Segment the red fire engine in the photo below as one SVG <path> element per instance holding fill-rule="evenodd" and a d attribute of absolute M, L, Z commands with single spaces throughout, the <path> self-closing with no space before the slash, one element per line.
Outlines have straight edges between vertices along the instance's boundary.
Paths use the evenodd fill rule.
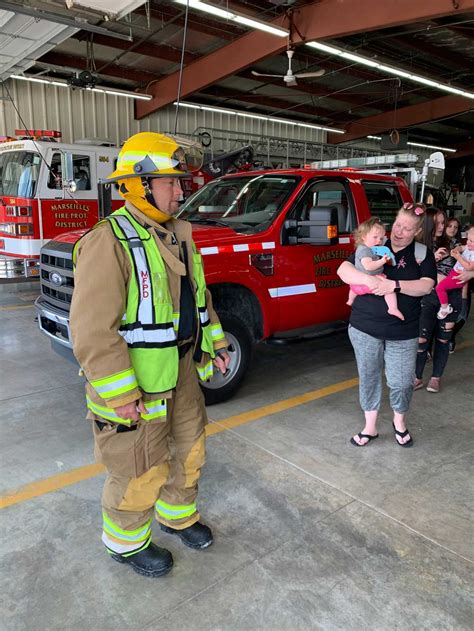
<path fill-rule="evenodd" d="M 39 256 L 41 245 L 63 232 L 91 227 L 98 221 L 99 203 L 98 179 L 103 178 L 113 170 L 118 153 L 118 148 L 85 141 L 72 144 L 61 143 L 61 132 L 50 130 L 15 130 L 15 137 L 0 137 L 0 278 L 19 277 L 33 277 L 39 275 Z M 121 198 L 113 187 L 111 193 L 113 210 L 121 206 Z"/>

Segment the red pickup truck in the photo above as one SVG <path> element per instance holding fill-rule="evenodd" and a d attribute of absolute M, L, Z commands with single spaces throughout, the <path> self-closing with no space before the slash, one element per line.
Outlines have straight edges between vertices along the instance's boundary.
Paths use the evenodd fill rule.
<path fill-rule="evenodd" d="M 206 280 L 230 344 L 231 364 L 227 376 L 217 374 L 203 386 L 207 404 L 224 401 L 236 391 L 249 366 L 253 347 L 258 341 L 316 335 L 344 326 L 348 318 L 347 289 L 336 275 L 337 266 L 353 252 L 351 233 L 358 224 L 373 215 L 379 216 L 389 228 L 402 202 L 412 201 L 411 193 L 402 178 L 349 170 L 288 169 L 255 171 L 232 174 L 210 182 L 192 196 L 183 206 L 179 216 L 192 222 L 194 239 L 203 257 Z M 39 326 L 52 340 L 55 350 L 70 353 L 68 314 L 73 288 L 72 247 L 83 231 L 61 234 L 41 249 L 41 294 L 36 302 Z"/>

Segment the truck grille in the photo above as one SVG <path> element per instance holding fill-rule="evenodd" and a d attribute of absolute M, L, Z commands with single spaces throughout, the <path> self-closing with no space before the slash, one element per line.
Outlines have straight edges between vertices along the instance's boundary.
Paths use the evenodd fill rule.
<path fill-rule="evenodd" d="M 40 277 L 41 287 L 41 293 L 47 302 L 59 308 L 69 312 L 74 284 L 72 254 L 72 244 L 50 241 L 41 249 L 41 273 Z"/>

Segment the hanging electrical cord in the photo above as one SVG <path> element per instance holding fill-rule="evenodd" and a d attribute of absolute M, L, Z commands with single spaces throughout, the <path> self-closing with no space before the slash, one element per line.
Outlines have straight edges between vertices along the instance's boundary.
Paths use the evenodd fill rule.
<path fill-rule="evenodd" d="M 28 127 L 23 119 L 19 110 L 16 105 L 14 100 L 8 88 L 6 81 L 2 79 L 2 88 L 6 93 L 14 109 L 18 116 L 20 121 L 24 128 L 27 136 L 29 140 L 33 141 L 34 144 L 42 160 L 51 173 L 51 169 L 42 155 L 34 137 L 29 132 Z"/>
<path fill-rule="evenodd" d="M 93 44 L 93 40 L 94 34 L 91 33 L 87 39 L 87 46 L 86 50 L 87 60 L 87 70 L 93 74 L 97 73 Z"/>
<path fill-rule="evenodd" d="M 184 26 L 183 39 L 180 64 L 178 85 L 178 89 L 176 103 L 176 109 L 174 131 L 175 135 L 177 132 L 178 120 L 180 104 L 181 93 L 182 83 L 182 78 L 184 66 L 184 57 L 185 53 L 187 32 L 187 28 L 189 9 L 189 0 L 187 0 L 186 5 Z"/>

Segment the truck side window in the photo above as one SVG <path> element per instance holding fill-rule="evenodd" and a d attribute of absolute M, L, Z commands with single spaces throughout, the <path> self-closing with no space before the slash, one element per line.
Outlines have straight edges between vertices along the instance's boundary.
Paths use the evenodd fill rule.
<path fill-rule="evenodd" d="M 90 167 L 90 157 L 86 155 L 74 154 L 72 155 L 74 179 L 76 183 L 78 191 L 83 190 L 91 190 Z M 50 167 L 50 173 L 48 179 L 48 188 L 53 189 L 59 189 L 62 187 L 61 166 L 61 154 L 58 152 L 53 154 L 53 155 Z"/>
<path fill-rule="evenodd" d="M 51 162 L 47 185 L 49 189 L 62 189 L 62 176 L 61 157 L 61 153 L 54 153 Z"/>
<path fill-rule="evenodd" d="M 338 215 L 338 233 L 349 233 L 356 227 L 356 223 L 353 206 L 350 202 L 350 198 L 343 181 L 337 180 L 322 180 L 320 179 L 309 186 L 299 203 L 294 217 L 303 220 L 309 219 L 309 211 L 311 208 L 326 207 L 336 207 Z"/>
<path fill-rule="evenodd" d="M 76 183 L 78 191 L 91 190 L 90 169 L 90 160 L 89 156 L 76 154 L 73 154 L 73 163 L 74 179 Z"/>
<path fill-rule="evenodd" d="M 389 230 L 403 202 L 401 198 L 400 193 L 396 184 L 392 183 L 369 181 L 362 180 L 362 185 L 366 195 L 369 208 L 372 215 L 378 216 Z"/>

